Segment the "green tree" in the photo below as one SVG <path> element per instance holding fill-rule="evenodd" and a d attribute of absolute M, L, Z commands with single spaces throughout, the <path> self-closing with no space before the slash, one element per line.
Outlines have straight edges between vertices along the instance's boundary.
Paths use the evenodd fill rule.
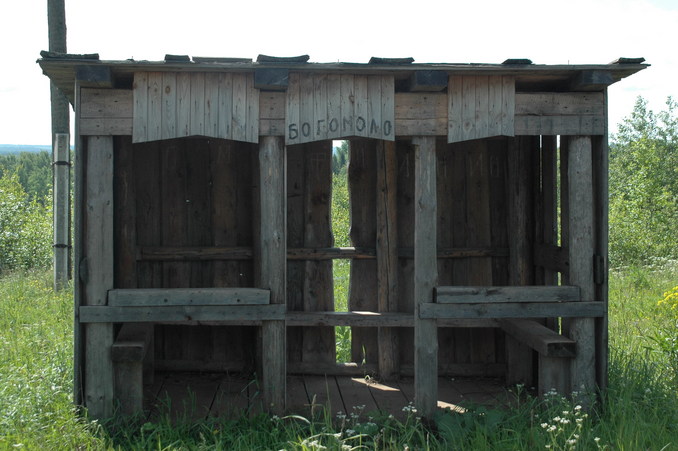
<path fill-rule="evenodd" d="M 21 185 L 25 193 L 28 194 L 30 200 L 37 200 L 43 203 L 52 190 L 52 170 L 50 154 L 45 151 L 41 152 L 25 152 L 0 156 L 0 177 L 15 174 L 18 176 L 18 181 Z"/>
<path fill-rule="evenodd" d="M 343 170 L 345 173 L 347 165 L 349 154 L 349 141 L 342 141 L 340 147 L 336 148 L 335 149 L 332 156 L 332 170 L 335 175 L 339 174 Z"/>
<path fill-rule="evenodd" d="M 631 114 L 620 124 L 618 133 L 613 138 L 610 150 L 610 259 L 613 266 L 649 263 L 654 257 L 667 258 L 678 258 L 678 162 L 678 104 L 669 97 L 666 103 L 666 109 L 658 113 L 648 109 L 647 101 L 639 97 Z"/>
<path fill-rule="evenodd" d="M 0 177 L 0 273 L 9 270 L 20 268 L 28 269 L 33 268 L 47 268 L 51 263 L 52 250 L 51 245 L 52 236 L 51 205 L 48 198 L 41 203 L 30 199 L 19 182 L 18 174 L 6 174 Z"/>

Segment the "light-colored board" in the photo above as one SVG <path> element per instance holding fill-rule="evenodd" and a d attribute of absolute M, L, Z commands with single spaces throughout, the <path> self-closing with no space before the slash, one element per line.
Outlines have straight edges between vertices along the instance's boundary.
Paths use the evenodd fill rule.
<path fill-rule="evenodd" d="M 292 72 L 290 75 L 286 105 L 285 132 L 287 145 L 298 144 L 321 140 L 346 138 L 354 136 L 393 140 L 395 135 L 395 83 L 392 75 L 341 75 Z"/>
<path fill-rule="evenodd" d="M 146 129 L 147 133 L 146 140 L 151 141 L 162 139 L 163 105 L 162 99 L 163 89 L 163 77 L 162 73 L 156 72 L 148 72 L 148 88 L 147 120 Z"/>
<path fill-rule="evenodd" d="M 422 318 L 420 313 L 424 307 L 433 304 L 433 290 L 437 282 L 436 239 L 436 152 L 435 139 L 428 137 L 420 137 L 413 141 L 415 148 L 415 194 L 414 198 L 415 214 L 414 246 L 415 250 L 414 273 L 414 284 L 415 316 L 415 375 L 416 407 L 422 415 L 430 418 L 435 411 L 437 398 L 437 356 L 438 350 L 437 329 L 435 321 Z"/>
<path fill-rule="evenodd" d="M 87 147 L 85 193 L 85 222 L 86 226 L 83 250 L 87 265 L 87 278 L 84 289 L 85 305 L 94 308 L 106 306 L 106 292 L 113 288 L 114 262 L 113 240 L 114 236 L 113 183 L 113 163 L 114 153 L 112 137 L 89 137 L 87 141 Z M 99 419 L 107 418 L 113 414 L 113 402 L 114 380 L 110 349 L 113 342 L 113 325 L 108 322 L 101 324 L 90 324 L 85 327 L 85 367 L 84 390 L 85 404 L 91 417 Z"/>
<path fill-rule="evenodd" d="M 285 316 L 285 307 L 278 304 L 268 304 L 264 305 L 222 305 L 166 306 L 82 306 L 79 311 L 81 323 L 143 322 L 168 322 L 192 324 L 198 322 L 215 322 L 222 321 L 234 324 L 242 323 L 247 324 L 254 320 L 263 321 L 283 320 Z"/>
<path fill-rule="evenodd" d="M 282 137 L 264 137 L 259 148 L 260 199 L 261 227 L 259 238 L 261 251 L 260 273 L 261 277 L 261 287 L 271 291 L 271 304 L 286 309 L 286 189 L 285 181 L 286 151 Z M 284 320 L 266 321 L 262 326 L 262 359 L 264 403 L 266 409 L 278 413 L 285 412 L 286 356 L 286 337 Z"/>
<path fill-rule="evenodd" d="M 133 106 L 133 138 L 134 142 L 141 142 L 148 139 L 147 121 L 148 119 L 148 74 L 144 72 L 136 73 L 133 85 L 133 93 L 134 97 Z"/>
<path fill-rule="evenodd" d="M 162 114 L 161 135 L 161 139 L 170 139 L 177 136 L 177 79 L 176 73 L 166 72 L 162 74 Z"/>
<path fill-rule="evenodd" d="M 524 302 L 481 304 L 474 303 L 464 304 L 445 304 L 431 303 L 420 306 L 419 317 L 425 319 L 444 318 L 531 318 L 550 317 L 589 318 L 600 317 L 605 314 L 605 307 L 600 302 L 580 302 Z"/>
<path fill-rule="evenodd" d="M 210 288 L 188 289 L 175 288 L 177 289 L 119 289 L 109 291 L 108 296 L 109 306 L 135 306 L 190 305 L 258 305 L 268 304 L 270 300 L 270 291 L 253 288 Z"/>
<path fill-rule="evenodd" d="M 205 73 L 204 98 L 205 98 L 204 107 L 204 135 L 209 136 L 219 136 L 219 73 Z"/>
<path fill-rule="evenodd" d="M 99 129 L 108 134 L 115 130 L 119 134 L 132 134 L 134 143 L 188 136 L 203 136 L 258 143 L 260 116 L 259 91 L 254 88 L 253 74 L 233 73 L 175 72 L 140 72 L 135 74 L 134 89 L 126 95 L 120 93 L 112 111 L 86 118 L 85 124 L 89 134 Z M 131 108 L 128 113 L 126 107 L 128 101 Z M 132 128 L 126 129 L 131 119 Z M 130 93 L 134 99 L 126 100 Z M 93 105 L 86 114 L 90 116 Z"/>
<path fill-rule="evenodd" d="M 449 286 L 443 286 L 435 288 L 436 303 L 461 303 L 484 302 L 490 303 L 513 302 L 549 302 L 576 301 L 581 299 L 579 287 L 573 286 L 494 286 L 490 287 L 484 286 L 471 287 Z"/>
<path fill-rule="evenodd" d="M 514 136 L 515 83 L 512 76 L 462 75 L 451 75 L 448 84 L 448 122 L 447 131 L 449 143 L 471 140 L 503 135 L 508 136 Z"/>
<path fill-rule="evenodd" d="M 219 76 L 218 99 L 217 103 L 218 117 L 218 136 L 223 137 L 232 137 L 233 94 L 233 76 L 229 73 L 220 73 Z"/>
<path fill-rule="evenodd" d="M 198 136 L 205 135 L 205 107 L 206 103 L 205 92 L 205 73 L 197 73 L 191 74 L 190 83 L 190 136 Z"/>

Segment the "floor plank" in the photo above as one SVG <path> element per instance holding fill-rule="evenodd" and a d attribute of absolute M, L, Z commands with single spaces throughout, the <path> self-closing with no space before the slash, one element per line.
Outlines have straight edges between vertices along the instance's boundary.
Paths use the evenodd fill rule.
<path fill-rule="evenodd" d="M 339 377 L 337 381 L 346 410 L 348 414 L 354 413 L 368 415 L 378 412 L 378 407 L 372 396 L 368 387 L 369 382 L 365 378 L 359 377 L 352 378 L 346 377 Z"/>
<path fill-rule="evenodd" d="M 333 416 L 338 412 L 346 412 L 346 408 L 337 384 L 335 376 L 311 376 L 305 375 L 303 377 L 309 400 L 315 406 L 322 406 L 326 407 L 328 412 Z"/>
<path fill-rule="evenodd" d="M 242 377 L 225 375 L 227 376 L 222 377 L 216 391 L 214 402 L 210 411 L 210 416 L 221 416 L 236 417 L 247 411 L 249 406 L 248 391 L 248 387 L 252 381 Z"/>

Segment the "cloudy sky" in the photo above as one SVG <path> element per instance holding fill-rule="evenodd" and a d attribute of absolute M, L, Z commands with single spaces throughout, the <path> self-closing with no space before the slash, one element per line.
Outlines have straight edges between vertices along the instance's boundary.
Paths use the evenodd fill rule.
<path fill-rule="evenodd" d="M 139 59 L 162 60 L 166 53 L 200 56 L 256 57 L 259 53 L 280 56 L 310 54 L 312 62 L 367 62 L 371 56 L 415 58 L 416 62 L 499 63 L 508 58 L 528 58 L 537 64 L 597 64 L 610 62 L 619 57 L 644 57 L 651 67 L 610 87 L 610 124 L 613 131 L 622 118 L 629 115 L 638 95 L 648 99 L 653 110 L 661 110 L 668 96 L 678 97 L 678 57 L 676 33 L 678 29 L 678 0 L 507 0 L 441 1 L 419 0 L 415 2 L 360 0 L 318 1 L 243 0 L 239 1 L 177 0 L 65 0 L 68 32 L 68 50 L 72 53 L 97 53 L 106 60 Z M 50 144 L 49 82 L 36 63 L 40 50 L 48 48 L 46 0 L 3 1 L 0 10 L 0 38 L 3 64 L 0 73 L 0 144 Z"/>

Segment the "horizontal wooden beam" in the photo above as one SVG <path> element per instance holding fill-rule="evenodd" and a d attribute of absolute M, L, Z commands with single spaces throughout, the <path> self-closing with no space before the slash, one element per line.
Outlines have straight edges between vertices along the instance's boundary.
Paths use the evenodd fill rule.
<path fill-rule="evenodd" d="M 288 374 L 315 375 L 358 377 L 378 374 L 378 368 L 376 364 L 366 364 L 349 362 L 347 363 L 330 363 L 288 362 Z M 452 364 L 440 364 L 438 367 L 438 376 L 463 376 L 486 377 L 500 377 L 504 375 L 506 370 L 506 363 L 456 363 Z M 399 372 L 400 376 L 410 377 L 414 376 L 414 369 L 413 365 L 401 365 Z"/>
<path fill-rule="evenodd" d="M 502 319 L 499 323 L 504 331 L 519 341 L 535 350 L 540 354 L 547 357 L 574 357 L 576 353 L 576 342 L 556 332 L 533 320 L 521 319 Z"/>
<path fill-rule="evenodd" d="M 270 291 L 256 288 L 191 288 L 157 289 L 147 288 L 149 289 L 125 289 L 109 290 L 108 295 L 108 306 L 168 306 L 211 305 L 261 305 L 270 303 Z"/>
<path fill-rule="evenodd" d="M 114 362 L 121 361 L 128 361 L 141 362 L 144 358 L 149 350 L 153 337 L 153 331 L 152 326 L 138 324 L 128 323 L 123 325 L 117 335 L 111 350 L 111 357 Z"/>
<path fill-rule="evenodd" d="M 414 327 L 414 313 L 399 313 L 393 312 L 385 313 L 352 311 L 354 312 L 302 312 L 288 311 L 286 315 L 287 326 L 342 326 L 365 327 Z M 452 319 L 439 322 L 439 327 L 498 327 L 497 321 L 483 319 L 479 320 L 475 319 Z"/>
<path fill-rule="evenodd" d="M 455 319 L 478 318 L 532 318 L 555 317 L 601 317 L 605 315 L 606 307 L 603 302 L 591 301 L 573 302 L 529 302 L 453 304 L 425 303 L 420 306 L 420 317 L 427 319 Z"/>
<path fill-rule="evenodd" d="M 575 286 L 501 286 L 489 287 L 441 286 L 434 289 L 435 303 L 497 303 L 520 302 L 549 302 L 576 301 L 580 300 L 580 289 Z"/>
<path fill-rule="evenodd" d="M 221 260 L 249 260 L 253 258 L 252 247 L 161 247 L 143 246 L 138 249 L 136 260 L 143 261 L 198 261 Z M 287 260 L 319 260 L 342 259 L 369 259 L 376 258 L 376 249 L 363 247 L 341 247 L 337 248 L 288 248 Z M 476 248 L 439 248 L 437 258 L 442 259 L 476 257 L 508 257 L 508 248 L 501 248 L 480 247 Z M 399 258 L 414 258 L 414 252 L 412 248 L 398 248 L 398 254 Z"/>
<path fill-rule="evenodd" d="M 108 323 L 131 322 L 170 322 L 178 324 L 185 323 L 192 323 L 204 321 L 227 321 L 232 324 L 236 324 L 266 320 L 283 320 L 285 316 L 285 304 L 269 304 L 268 305 L 188 306 L 155 306 L 125 307 L 101 306 L 80 306 L 79 311 L 79 322 L 84 323 Z"/>

